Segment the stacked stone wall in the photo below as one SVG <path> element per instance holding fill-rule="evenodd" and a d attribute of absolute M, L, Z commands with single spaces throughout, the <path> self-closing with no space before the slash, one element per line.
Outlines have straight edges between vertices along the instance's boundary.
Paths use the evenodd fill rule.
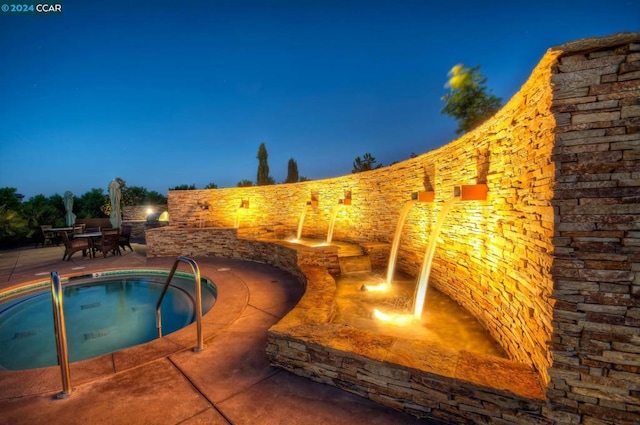
<path fill-rule="evenodd" d="M 303 231 L 303 237 L 326 237 L 331 215 L 338 209 L 333 239 L 358 243 L 391 242 L 402 207 L 411 200 L 413 192 L 431 190 L 435 192 L 435 203 L 417 203 L 411 209 L 404 227 L 398 261 L 400 271 L 416 276 L 421 267 L 432 226 L 443 204 L 453 196 L 455 185 L 486 183 L 489 190 L 487 201 L 459 202 L 450 212 L 441 233 L 433 263 L 431 283 L 474 314 L 513 359 L 535 367 L 544 383 L 550 362 L 547 346 L 551 333 L 552 308 L 548 298 L 553 288 L 550 274 L 553 230 L 552 192 L 550 188 L 555 170 L 550 160 L 554 139 L 553 132 L 555 121 L 550 111 L 551 101 L 550 69 L 557 55 L 548 53 L 519 93 L 491 120 L 475 131 L 438 149 L 388 167 L 326 180 L 268 186 L 188 191 L 169 191 L 168 201 L 171 225 L 192 229 L 201 226 L 238 227 L 244 238 L 265 235 L 264 228 L 279 228 L 278 235 L 295 236 L 303 208 L 307 208 Z M 351 205 L 339 204 L 346 191 L 351 191 Z M 318 206 L 307 206 L 313 195 L 318 201 Z M 243 200 L 249 200 L 249 208 L 239 208 Z M 210 204 L 209 209 L 199 208 L 206 202 Z"/>
<path fill-rule="evenodd" d="M 156 205 L 140 206 L 124 206 L 122 211 L 123 213 L 123 220 L 122 224 L 131 225 L 131 239 L 135 241 L 145 241 L 145 231 L 150 227 L 146 221 L 147 217 L 150 213 L 161 213 L 167 211 L 167 205 Z"/>
<path fill-rule="evenodd" d="M 149 205 L 143 206 L 137 205 L 135 206 L 124 206 L 122 210 L 123 214 L 123 221 L 146 221 L 147 217 L 150 213 L 161 213 L 167 211 L 167 205 Z"/>
<path fill-rule="evenodd" d="M 338 373 L 331 362 L 340 356 L 343 367 L 363 361 L 367 373 L 343 374 L 343 378 L 325 380 L 394 407 L 409 410 L 412 403 L 427 407 L 429 415 L 463 423 L 545 423 L 636 424 L 640 416 L 640 212 L 640 34 L 621 34 L 609 37 L 584 40 L 550 49 L 519 92 L 490 120 L 472 132 L 436 150 L 382 169 L 331 179 L 283 185 L 211 190 L 169 192 L 169 210 L 174 228 L 188 230 L 199 226 L 247 228 L 258 234 L 294 235 L 303 208 L 308 208 L 302 236 L 324 238 L 333 209 L 339 208 L 333 239 L 364 243 L 391 242 L 401 208 L 410 200 L 412 191 L 434 190 L 435 203 L 415 203 L 404 227 L 398 262 L 400 270 L 417 276 L 434 221 L 456 185 L 482 183 L 488 186 L 488 200 L 455 203 L 441 230 L 429 282 L 471 311 L 516 362 L 534 369 L 546 390 L 547 405 L 542 410 L 522 408 L 505 414 L 489 414 L 495 407 L 475 388 L 461 390 L 447 381 L 438 383 L 448 398 L 437 404 L 438 392 L 412 399 L 399 396 L 398 385 L 382 378 L 396 373 L 391 361 L 364 353 L 355 360 L 334 351 L 331 340 L 322 342 L 307 338 L 305 323 L 327 322 L 331 313 L 304 314 L 303 301 L 270 334 L 270 355 L 275 363 L 306 376 Z M 223 250 L 242 250 L 242 255 L 259 257 L 261 261 L 278 263 L 288 246 L 246 239 L 224 245 Z M 206 246 L 217 241 L 208 239 L 197 252 L 224 255 Z M 407 355 L 422 358 L 429 349 L 414 347 Z M 338 206 L 346 190 L 352 193 L 351 205 Z M 319 200 L 317 206 L 304 207 L 314 194 Z M 212 205 L 207 211 L 196 206 L 206 200 Z M 249 209 L 239 209 L 242 200 L 249 200 Z M 457 375 L 456 384 L 464 384 L 465 377 Z M 369 376 L 375 368 L 378 378 Z"/>
<path fill-rule="evenodd" d="M 336 282 L 323 268 L 311 265 L 300 265 L 300 272 L 304 275 L 307 286 L 303 297 L 289 314 L 269 330 L 267 350 L 271 363 L 298 375 L 345 390 L 415 416 L 436 418 L 450 423 L 507 424 L 550 424 L 542 415 L 544 400 L 543 393 L 533 369 L 521 363 L 501 358 L 462 351 L 449 350 L 434 342 L 381 335 L 349 326 L 330 323 L 335 311 Z"/>
<path fill-rule="evenodd" d="M 604 45 L 570 43 L 558 49 L 566 51 L 554 68 L 554 93 L 553 110 L 557 123 L 553 157 L 557 171 L 553 202 L 556 209 L 555 252 L 553 264 L 554 300 L 551 379 L 547 396 L 558 409 L 548 416 L 556 418 L 559 410 L 574 423 L 640 424 L 640 38 L 622 37 L 619 43 Z"/>
<path fill-rule="evenodd" d="M 147 230 L 146 235 L 149 257 L 183 256 L 200 257 L 208 256 L 248 260 L 269 264 L 289 272 L 297 276 L 301 276 L 296 268 L 300 265 L 312 265 L 321 267 L 331 273 L 339 273 L 339 268 L 337 248 L 331 246 L 310 248 L 250 239 L 239 238 L 237 229 L 211 228 L 188 228 L 173 226 Z"/>

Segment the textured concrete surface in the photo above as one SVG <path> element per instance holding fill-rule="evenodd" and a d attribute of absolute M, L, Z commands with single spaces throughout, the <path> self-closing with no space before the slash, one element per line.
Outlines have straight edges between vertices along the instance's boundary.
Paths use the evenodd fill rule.
<path fill-rule="evenodd" d="M 154 342 L 72 364 L 71 381 L 77 392 L 67 399 L 60 400 L 55 397 L 61 390 L 60 368 L 54 367 L 22 371 L 0 371 L 0 424 L 7 424 L 272 424 L 404 424 L 433 423 L 400 413 L 338 389 L 301 378 L 269 366 L 265 352 L 266 330 L 288 312 L 302 295 L 302 290 L 292 276 L 265 264 L 208 258 L 195 258 L 203 275 L 217 283 L 219 298 L 203 321 L 206 349 L 198 354 L 191 349 L 195 344 L 195 324 Z M 118 256 L 90 259 L 76 253 L 70 262 L 62 261 L 62 247 L 28 248 L 0 252 L 0 290 L 31 281 L 46 280 L 53 269 L 63 276 L 119 268 L 170 268 L 175 258 L 146 258 L 144 245 L 134 244 L 134 251 Z"/>

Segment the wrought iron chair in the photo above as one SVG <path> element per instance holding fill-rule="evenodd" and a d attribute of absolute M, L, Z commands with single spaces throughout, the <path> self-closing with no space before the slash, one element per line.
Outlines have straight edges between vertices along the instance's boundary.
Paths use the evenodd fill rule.
<path fill-rule="evenodd" d="M 103 257 L 107 257 L 107 252 L 111 252 L 115 255 L 121 255 L 120 247 L 119 242 L 120 233 L 118 228 L 106 228 L 101 230 L 101 239 L 93 242 L 94 258 L 96 251 L 102 251 Z"/>
<path fill-rule="evenodd" d="M 63 255 L 63 259 L 69 261 L 71 257 L 75 252 L 79 251 L 83 251 L 83 256 L 85 256 L 88 251 L 90 256 L 92 252 L 91 242 L 89 239 L 85 238 L 69 239 L 67 232 L 61 232 L 61 236 L 65 246 L 65 251 Z"/>

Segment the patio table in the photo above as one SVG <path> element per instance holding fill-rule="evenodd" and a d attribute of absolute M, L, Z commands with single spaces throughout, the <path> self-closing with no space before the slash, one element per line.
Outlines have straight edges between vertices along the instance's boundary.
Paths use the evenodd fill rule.
<path fill-rule="evenodd" d="M 57 232 L 63 232 L 73 231 L 73 227 L 61 227 L 57 228 L 51 228 L 47 229 L 48 231 Z"/>
<path fill-rule="evenodd" d="M 88 238 L 89 244 L 90 257 L 94 257 L 94 255 L 93 242 L 94 238 L 101 237 L 102 233 L 100 232 L 87 232 L 83 233 L 79 233 L 73 234 L 73 238 Z M 85 251 L 83 249 L 83 257 L 87 256 L 86 255 Z"/>
<path fill-rule="evenodd" d="M 47 238 L 53 242 L 55 241 L 56 245 L 59 245 L 61 237 L 61 233 L 65 233 L 69 234 L 73 231 L 73 227 L 51 227 L 42 229 L 46 240 Z M 43 244 L 44 247 L 44 241 Z"/>
<path fill-rule="evenodd" d="M 53 232 L 55 236 L 59 236 L 62 232 L 69 234 L 73 231 L 73 227 L 54 227 L 47 229 L 47 231 L 52 232 Z"/>
<path fill-rule="evenodd" d="M 76 238 L 88 238 L 101 237 L 101 232 L 87 232 L 83 233 L 77 233 L 73 234 L 73 237 Z"/>

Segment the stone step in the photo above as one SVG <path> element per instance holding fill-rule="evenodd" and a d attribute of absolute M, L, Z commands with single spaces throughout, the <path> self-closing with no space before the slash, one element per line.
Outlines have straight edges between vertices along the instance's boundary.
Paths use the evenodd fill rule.
<path fill-rule="evenodd" d="M 362 272 L 371 272 L 371 261 L 369 255 L 357 255 L 359 256 L 339 257 L 340 272 L 344 274 Z"/>
<path fill-rule="evenodd" d="M 338 248 L 338 257 L 351 257 L 363 255 L 362 249 L 359 245 L 355 244 L 341 243 L 340 242 L 336 244 Z"/>

